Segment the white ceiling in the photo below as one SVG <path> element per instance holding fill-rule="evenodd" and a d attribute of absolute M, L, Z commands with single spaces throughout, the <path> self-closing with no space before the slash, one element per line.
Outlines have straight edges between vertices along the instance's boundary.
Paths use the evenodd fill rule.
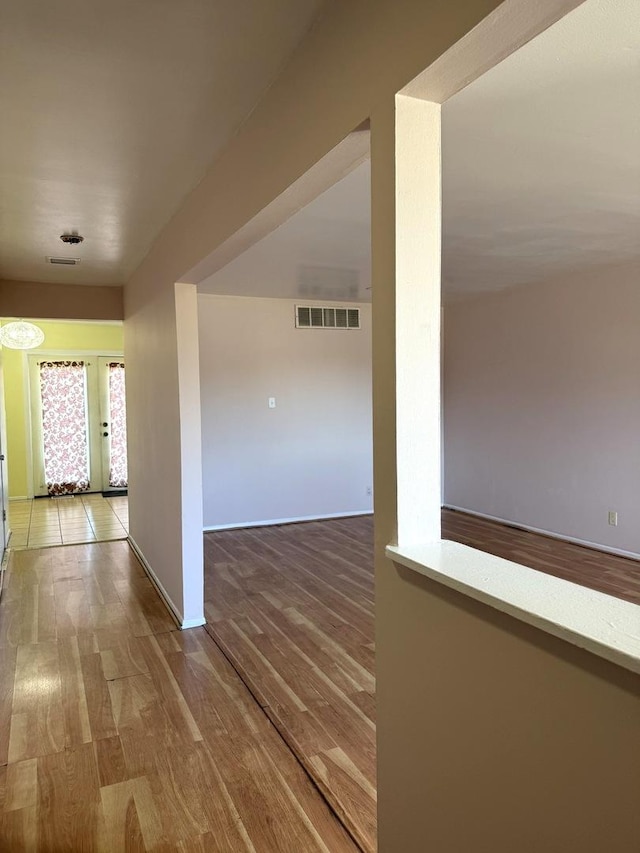
<path fill-rule="evenodd" d="M 443 276 L 445 292 L 450 295 L 500 289 L 590 267 L 640 259 L 640 2 L 636 0 L 589 0 L 443 105 Z M 204 292 L 257 296 L 311 298 L 301 287 L 309 278 L 308 268 L 316 269 L 313 280 L 326 285 L 317 298 L 352 299 L 338 290 L 340 282 L 358 280 L 358 300 L 370 297 L 370 198 L 369 167 L 364 164 L 230 264 L 199 285 Z"/>
<path fill-rule="evenodd" d="M 324 0 L 178 0 L 57 0 L 20 0 L 3 4 L 0 53 L 0 278 L 111 285 L 124 282 L 146 254 L 152 241 L 262 95 L 320 11 Z M 46 255 L 79 256 L 83 260 L 78 267 L 54 267 L 44 264 Z M 58 235 L 76 229 L 87 238 L 81 248 L 65 247 Z"/>
<path fill-rule="evenodd" d="M 443 275 L 448 292 L 491 290 L 537 281 L 556 274 L 640 258 L 640 2 L 636 0 L 589 0 L 450 100 L 443 106 Z"/>
<path fill-rule="evenodd" d="M 371 264 L 370 256 L 370 165 L 366 161 L 267 236 L 199 285 L 198 290 L 206 293 L 303 299 L 328 299 L 332 301 L 370 301 Z"/>

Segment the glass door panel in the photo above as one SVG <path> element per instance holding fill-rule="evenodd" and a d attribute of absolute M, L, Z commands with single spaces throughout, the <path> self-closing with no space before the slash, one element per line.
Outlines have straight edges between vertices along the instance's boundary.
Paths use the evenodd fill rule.
<path fill-rule="evenodd" d="M 73 360 L 52 354 L 29 356 L 33 477 L 33 494 L 37 496 L 75 494 L 88 491 L 107 492 L 127 488 L 125 379 L 124 360 L 118 356 L 92 356 L 85 360 Z"/>
<path fill-rule="evenodd" d="M 84 361 L 42 361 L 39 365 L 39 377 L 44 483 L 48 495 L 62 495 L 86 491 L 90 488 L 87 387 L 86 366 Z"/>
<path fill-rule="evenodd" d="M 100 357 L 99 362 L 101 393 L 101 421 L 103 444 L 103 491 L 122 489 L 126 489 L 128 484 L 125 389 L 125 365 L 122 359 Z"/>

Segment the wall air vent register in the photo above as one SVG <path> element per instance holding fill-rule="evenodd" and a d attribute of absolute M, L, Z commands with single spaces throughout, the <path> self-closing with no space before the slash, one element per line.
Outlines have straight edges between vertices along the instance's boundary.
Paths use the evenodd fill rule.
<path fill-rule="evenodd" d="M 315 306 L 296 306 L 295 320 L 296 328 L 333 329 L 342 329 L 351 330 L 360 328 L 360 308 L 350 308 Z"/>

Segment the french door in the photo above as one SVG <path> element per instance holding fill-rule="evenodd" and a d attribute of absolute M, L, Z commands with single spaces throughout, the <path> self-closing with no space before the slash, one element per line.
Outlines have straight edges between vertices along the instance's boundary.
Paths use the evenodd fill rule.
<path fill-rule="evenodd" d="M 31 355 L 29 359 L 32 428 L 33 478 L 35 495 L 59 495 L 89 492 L 108 492 L 127 487 L 125 381 L 124 361 L 121 357 L 101 356 L 78 358 Z"/>

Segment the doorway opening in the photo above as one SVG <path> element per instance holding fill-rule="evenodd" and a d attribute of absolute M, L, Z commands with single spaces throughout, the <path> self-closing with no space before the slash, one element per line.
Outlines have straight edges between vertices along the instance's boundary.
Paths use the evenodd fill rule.
<path fill-rule="evenodd" d="M 5 349 L 3 353 L 7 431 L 6 446 L 9 500 L 8 510 L 9 546 L 14 549 L 81 543 L 126 538 L 128 534 L 128 475 L 126 425 L 126 370 L 123 355 L 123 330 L 121 322 L 36 320 L 45 335 L 45 341 L 35 350 L 25 351 Z"/>
<path fill-rule="evenodd" d="M 363 851 L 375 848 L 375 666 L 373 646 L 373 530 L 370 173 L 368 128 L 363 128 L 345 139 L 349 163 L 317 164 L 313 194 L 298 186 L 294 198 L 305 197 L 305 206 L 269 220 L 267 232 L 198 283 L 202 438 L 206 630 L 222 650 L 291 749 Z M 358 809 L 350 808 L 357 790 Z"/>

